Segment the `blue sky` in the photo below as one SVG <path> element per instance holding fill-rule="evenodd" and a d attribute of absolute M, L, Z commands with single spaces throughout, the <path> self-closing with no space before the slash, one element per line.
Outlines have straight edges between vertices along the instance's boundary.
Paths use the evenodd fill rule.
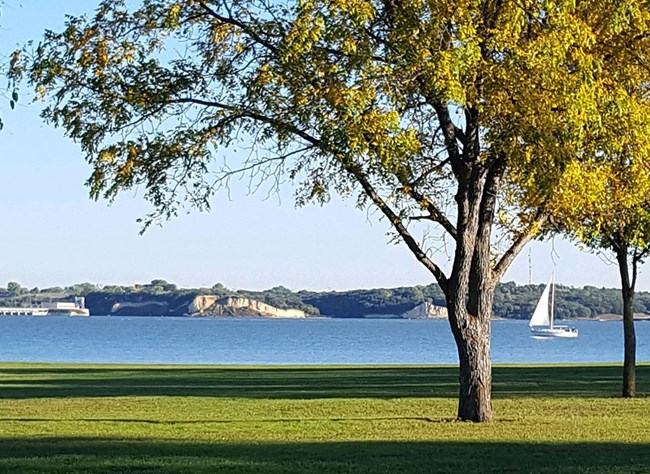
<path fill-rule="evenodd" d="M 292 189 L 286 186 L 280 196 L 247 195 L 244 183 L 234 185 L 231 196 L 220 195 L 214 200 L 212 212 L 183 215 L 159 228 L 152 228 L 141 237 L 136 219 L 151 210 L 142 199 L 142 190 L 124 194 L 113 204 L 90 201 L 84 183 L 90 172 L 76 145 L 64 137 L 61 131 L 43 125 L 38 117 L 39 107 L 23 99 L 14 111 L 9 110 L 8 98 L 0 98 L 0 112 L 6 124 L 0 136 L 0 287 L 13 280 L 30 287 L 64 285 L 87 281 L 103 284 L 134 284 L 162 278 L 184 287 L 211 286 L 218 281 L 230 288 L 264 289 L 281 284 L 292 289 L 335 290 L 428 284 L 434 281 L 403 245 L 390 245 L 386 236 L 389 227 L 375 215 L 355 209 L 353 202 L 337 200 L 324 207 L 313 206 L 297 209 L 292 204 Z M 596 256 L 580 251 L 566 241 L 557 239 L 553 242 L 531 244 L 534 283 L 545 282 L 556 263 L 559 282 L 575 286 L 619 286 L 617 267 Z M 61 29 L 65 13 L 91 12 L 97 4 L 95 0 L 56 2 L 49 0 L 5 0 L 0 19 L 0 57 L 6 56 L 15 46 L 29 39 L 38 39 L 44 29 Z M 525 250 L 503 280 L 528 283 L 528 254 Z M 640 273 L 639 289 L 650 290 L 648 271 Z M 440 254 L 435 260 L 446 263 L 447 257 Z"/>

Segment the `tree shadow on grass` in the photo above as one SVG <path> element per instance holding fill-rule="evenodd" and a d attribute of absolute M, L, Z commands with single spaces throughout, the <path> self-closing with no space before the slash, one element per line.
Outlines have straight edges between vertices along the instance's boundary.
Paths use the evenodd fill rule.
<path fill-rule="evenodd" d="M 563 443 L 553 444 L 502 442 L 358 442 L 320 443 L 212 443 L 142 440 L 119 440 L 95 438 L 41 438 L 18 440 L 5 438 L 0 440 L 0 472 L 77 473 L 174 473 L 178 472 L 197 473 L 255 473 L 278 474 L 331 473 L 508 473 L 526 472 L 531 473 L 613 473 L 648 472 L 650 444 L 598 443 Z"/>
<path fill-rule="evenodd" d="M 38 367 L 9 364 L 0 366 L 0 398 L 155 396 L 188 396 L 292 399 L 343 398 L 453 397 L 457 395 L 458 368 L 452 366 L 434 367 L 389 366 L 385 367 L 240 367 L 128 366 L 96 366 L 84 367 L 60 365 Z M 495 398 L 567 396 L 580 397 L 614 397 L 620 394 L 621 367 L 615 366 L 568 366 L 498 366 L 494 368 L 494 381 L 493 390 Z M 638 394 L 650 394 L 650 365 L 641 365 L 637 372 Z"/>

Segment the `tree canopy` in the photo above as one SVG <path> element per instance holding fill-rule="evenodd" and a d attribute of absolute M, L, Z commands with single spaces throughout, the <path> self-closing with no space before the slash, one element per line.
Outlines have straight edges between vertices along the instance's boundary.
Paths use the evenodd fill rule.
<path fill-rule="evenodd" d="M 331 192 L 356 197 L 360 206 L 375 205 L 419 261 L 432 273 L 445 295 L 461 364 L 459 418 L 483 421 L 491 419 L 490 318 L 495 286 L 525 243 L 543 231 L 552 197 L 568 166 L 590 157 L 612 157 L 625 130 L 610 127 L 616 110 L 635 110 L 644 98 L 630 92 L 647 78 L 644 63 L 650 47 L 650 13 L 639 1 L 505 0 L 309 0 L 276 2 L 268 0 L 147 0 L 131 11 L 124 0 L 101 2 L 93 17 L 69 18 L 64 32 L 47 32 L 35 51 L 13 69 L 16 77 L 26 71 L 38 95 L 51 101 L 42 116 L 78 142 L 94 170 L 89 181 L 92 197 L 113 199 L 120 191 L 142 185 L 155 210 L 145 218 L 145 225 L 175 214 L 180 203 L 209 209 L 211 195 L 237 174 L 248 174 L 253 186 L 276 185 L 287 177 L 297 183 L 296 203 L 327 202 Z M 432 257 L 427 239 L 419 240 L 413 232 L 428 222 L 453 244 L 451 270 Z M 244 147 L 248 153 L 224 159 L 223 150 Z M 648 139 L 645 129 L 639 130 L 636 145 Z M 497 239 L 495 225 L 503 231 Z"/>

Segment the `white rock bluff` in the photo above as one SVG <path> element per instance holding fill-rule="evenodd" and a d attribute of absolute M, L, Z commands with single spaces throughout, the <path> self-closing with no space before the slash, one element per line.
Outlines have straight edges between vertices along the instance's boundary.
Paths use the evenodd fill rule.
<path fill-rule="evenodd" d="M 243 297 L 234 296 L 221 298 L 211 295 L 201 295 L 195 297 L 193 301 L 188 305 L 188 313 L 192 316 L 240 316 L 278 318 L 306 318 L 306 312 L 296 309 L 280 309 L 262 302 Z"/>
<path fill-rule="evenodd" d="M 446 307 L 438 306 L 431 304 L 433 303 L 425 302 L 416 306 L 410 310 L 400 315 L 401 318 L 412 319 L 446 319 L 448 316 Z"/>

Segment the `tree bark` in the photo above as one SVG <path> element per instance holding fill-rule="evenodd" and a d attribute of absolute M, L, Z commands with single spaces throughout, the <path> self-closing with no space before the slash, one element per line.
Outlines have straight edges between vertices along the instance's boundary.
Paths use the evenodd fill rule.
<path fill-rule="evenodd" d="M 466 319 L 467 324 L 461 327 L 452 328 L 455 337 L 459 358 L 459 388 L 458 419 L 463 421 L 488 422 L 493 420 L 493 414 L 491 400 L 492 372 L 490 346 L 490 320 L 469 315 L 462 317 L 450 314 L 450 320 Z"/>
<path fill-rule="evenodd" d="M 489 256 L 491 231 L 494 209 L 494 187 L 498 185 L 499 169 L 490 168 L 481 162 L 475 162 L 471 165 L 467 165 L 466 174 L 460 177 L 456 199 L 459 211 L 457 225 L 459 230 L 452 270 L 446 293 L 450 325 L 455 339 L 459 357 L 459 392 L 458 419 L 465 421 L 488 422 L 494 420 L 491 401 L 492 371 L 490 346 L 491 330 L 491 314 L 495 285 Z"/>
<path fill-rule="evenodd" d="M 634 291 L 629 291 L 623 298 L 623 308 L 624 346 L 623 384 L 622 397 L 631 398 L 635 396 L 636 384 L 636 340 L 633 313 L 633 307 Z"/>
<path fill-rule="evenodd" d="M 630 278 L 630 270 L 628 260 L 628 250 L 627 246 L 619 245 L 615 247 L 621 279 L 621 287 L 623 303 L 623 319 L 624 353 L 623 376 L 622 397 L 631 398 L 635 396 L 636 386 L 636 340 L 634 322 L 634 312 L 633 307 L 635 292 L 635 277 Z M 636 269 L 637 261 L 633 256 L 631 264 L 634 275 L 636 277 Z"/>
<path fill-rule="evenodd" d="M 449 317 L 459 356 L 459 394 L 458 419 L 463 421 L 488 422 L 493 420 L 493 414 L 491 400 L 492 376 L 491 349 L 491 317 L 495 284 L 488 276 L 491 270 L 488 259 L 482 257 L 484 246 L 479 238 L 473 249 L 474 254 L 468 275 L 469 285 L 449 288 L 448 305 Z"/>

